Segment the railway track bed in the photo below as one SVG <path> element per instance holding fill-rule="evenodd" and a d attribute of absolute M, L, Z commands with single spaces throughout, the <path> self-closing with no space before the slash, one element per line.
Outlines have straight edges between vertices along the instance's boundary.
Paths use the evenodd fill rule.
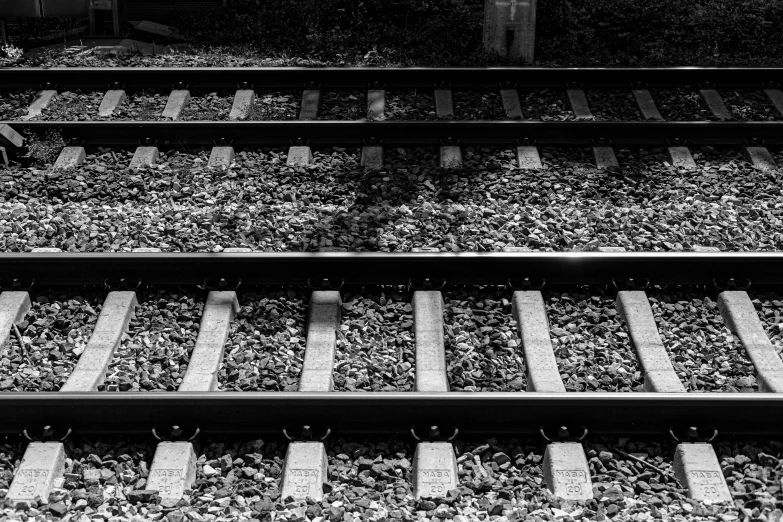
<path fill-rule="evenodd" d="M 783 404 L 777 393 L 783 365 L 766 332 L 777 332 L 777 323 L 765 323 L 779 283 L 778 254 L 637 254 L 608 251 L 578 254 L 343 254 L 166 254 L 151 252 L 88 255 L 47 252 L 3 255 L 0 264 L 13 281 L 2 294 L 2 318 L 27 358 L 36 355 L 29 326 L 88 337 L 87 345 L 70 348 L 78 357 L 58 391 L 0 393 L 4 432 L 33 438 L 6 495 L 28 512 L 36 494 L 54 492 L 49 510 L 90 508 L 114 516 L 191 517 L 252 517 L 289 510 L 287 518 L 344 517 L 350 506 L 359 515 L 386 511 L 387 520 L 428 516 L 577 518 L 639 513 L 732 518 L 774 508 L 780 451 L 777 411 Z M 406 360 L 414 381 L 413 391 L 334 392 L 342 364 L 337 355 L 344 319 L 340 315 L 369 305 L 351 298 L 351 288 L 409 284 L 409 314 L 393 318 L 409 324 L 413 353 Z M 271 284 L 310 287 L 309 304 L 296 291 L 271 290 L 272 308 L 266 292 L 245 294 L 274 316 L 306 304 L 308 321 L 300 328 L 301 310 L 285 322 L 284 333 L 253 331 L 261 343 L 281 343 L 289 358 L 302 335 L 304 352 L 295 391 L 217 391 L 236 312 L 248 314 L 240 288 Z M 737 338 L 750 373 L 742 393 L 694 393 L 698 379 L 683 380 L 680 355 L 666 353 L 672 343 L 665 317 L 657 325 L 652 307 L 672 301 L 669 313 L 692 314 L 694 305 L 644 288 L 686 284 Z M 570 306 L 575 322 L 619 315 L 631 351 L 610 348 L 613 357 L 636 357 L 642 386 L 626 392 L 589 391 L 614 384 L 591 373 L 577 388 L 562 375 L 569 342 L 592 342 L 605 334 L 546 320 L 558 306 Z M 451 384 L 479 376 L 481 371 L 455 372 L 455 361 L 464 359 L 460 342 L 475 351 L 521 349 L 525 388 L 498 392 L 449 390 Z M 467 318 L 451 324 L 442 302 L 460 294 L 462 285 L 491 285 L 502 306 L 496 313 L 487 297 L 468 304 L 486 336 L 504 332 L 502 309 L 519 335 L 497 345 L 461 336 Z M 112 394 L 99 390 L 118 377 L 115 365 L 135 344 L 131 365 L 172 359 L 169 392 L 135 392 L 123 380 Z M 91 329 L 79 335 L 79 323 L 59 314 L 51 326 L 29 314 L 31 289 L 77 285 L 105 289 L 101 305 L 90 295 L 63 301 L 34 298 L 35 303 L 90 314 Z M 720 363 L 729 352 L 720 344 L 727 335 L 713 328 L 717 336 L 703 339 L 711 365 L 739 370 L 736 362 Z M 563 288 L 577 283 L 609 298 L 601 309 L 579 304 Z M 381 313 L 392 300 L 405 300 L 388 288 L 372 299 Z M 200 283 L 208 296 L 198 305 L 195 294 L 169 293 L 165 288 L 191 288 Z M 80 452 L 94 438 L 122 441 Z M 748 285 L 771 293 L 753 301 L 743 288 Z M 348 366 L 377 364 L 358 352 Z M 261 330 L 276 324 L 250 309 Z M 78 443 L 56 442 L 70 430 Z M 17 456 L 22 446 L 12 442 L 6 450 Z M 356 438 L 382 435 L 384 443 Z M 161 336 L 177 341 L 167 351 Z M 541 287 L 549 287 L 546 308 Z M 150 431 L 162 442 L 149 444 Z M 360 348 L 373 356 L 372 344 Z M 599 355 L 592 364 L 606 365 Z M 328 452 L 322 441 L 332 438 Z"/>

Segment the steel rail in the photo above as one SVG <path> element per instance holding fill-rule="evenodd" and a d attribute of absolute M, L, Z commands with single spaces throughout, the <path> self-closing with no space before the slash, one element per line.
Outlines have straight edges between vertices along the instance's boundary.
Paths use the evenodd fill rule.
<path fill-rule="evenodd" d="M 71 427 L 75 433 L 148 433 L 153 426 L 199 426 L 203 433 L 277 433 L 285 426 L 331 427 L 335 433 L 406 433 L 413 425 L 424 429 L 436 424 L 446 433 L 450 427 L 457 427 L 461 433 L 537 433 L 541 426 L 552 428 L 565 425 L 573 429 L 584 425 L 592 434 L 667 434 L 670 427 L 683 431 L 690 426 L 718 429 L 721 434 L 783 434 L 783 395 L 761 393 L 650 393 L 616 392 L 611 393 L 579 392 L 555 394 L 524 392 L 452 392 L 444 393 L 422 392 L 318 393 L 296 392 L 172 392 L 168 393 L 102 392 L 70 393 L 29 392 L 0 394 L 1 434 L 19 433 L 25 427 Z"/>
<path fill-rule="evenodd" d="M 753 138 L 774 145 L 783 144 L 783 122 L 563 122 L 525 121 L 402 121 L 380 122 L 356 121 L 248 121 L 241 122 L 211 121 L 138 122 L 116 121 L 107 122 L 39 121 L 31 122 L 3 121 L 20 133 L 27 129 L 38 132 L 50 129 L 61 129 L 65 138 L 75 140 L 85 145 L 133 146 L 148 138 L 159 145 L 211 145 L 223 138 L 237 145 L 287 145 L 294 141 L 301 140 L 315 146 L 358 146 L 371 137 L 387 145 L 438 145 L 451 138 L 465 144 L 486 145 L 514 144 L 528 139 L 542 145 L 592 146 L 600 140 L 615 146 L 665 146 L 672 140 L 679 139 L 695 145 L 741 145 Z"/>
<path fill-rule="evenodd" d="M 306 85 L 315 84 L 324 89 L 341 90 L 351 89 L 362 90 L 377 84 L 388 89 L 431 88 L 437 84 L 444 84 L 454 89 L 473 88 L 477 86 L 497 87 L 502 84 L 514 84 L 521 88 L 564 88 L 567 83 L 587 88 L 630 88 L 632 83 L 661 88 L 678 86 L 715 84 L 720 87 L 733 88 L 743 87 L 758 88 L 767 83 L 774 84 L 783 79 L 783 68 L 746 68 L 738 67 L 722 68 L 700 67 L 636 68 L 548 68 L 526 67 L 470 68 L 258 68 L 254 67 L 164 68 L 119 67 L 112 68 L 0 68 L 0 89 L 37 88 L 49 84 L 64 89 L 87 88 L 98 89 L 119 83 L 127 88 L 160 87 L 170 88 L 181 83 L 204 89 L 233 89 L 245 83 L 259 89 L 300 89 Z"/>
<path fill-rule="evenodd" d="M 215 282 L 221 279 L 248 284 L 304 285 L 309 281 L 318 286 L 322 279 L 354 285 L 374 284 L 403 285 L 429 278 L 434 285 L 443 280 L 450 284 L 502 285 L 528 278 L 532 281 L 546 280 L 547 285 L 609 285 L 633 278 L 638 282 L 647 279 L 652 285 L 706 285 L 721 284 L 733 277 L 740 285 L 747 278 L 753 285 L 776 286 L 783 284 L 783 252 L 700 253 L 686 252 L 638 252 L 616 253 L 581 252 L 472 253 L 353 253 L 332 252 L 328 253 L 5 253 L 0 256 L 0 285 L 7 287 L 13 279 L 42 286 L 73 285 L 102 285 L 106 280 L 115 281 L 122 279 L 153 285 L 184 285 L 203 284 L 205 279 Z"/>

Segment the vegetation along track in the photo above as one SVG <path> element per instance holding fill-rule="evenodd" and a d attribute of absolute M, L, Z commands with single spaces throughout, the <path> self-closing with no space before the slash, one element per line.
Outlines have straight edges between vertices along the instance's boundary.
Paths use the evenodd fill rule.
<path fill-rule="evenodd" d="M 0 70 L 0 87 L 15 101 L 6 103 L 4 135 L 10 150 L 23 145 L 22 133 L 56 128 L 76 146 L 137 145 L 146 141 L 149 146 L 209 145 L 223 142 L 222 163 L 216 158 L 213 166 L 225 165 L 234 154 L 227 146 L 328 146 L 364 145 L 363 161 L 368 168 L 383 168 L 383 146 L 410 145 L 441 145 L 441 166 L 460 166 L 459 145 L 519 145 L 518 158 L 521 167 L 535 168 L 541 164 L 535 145 L 592 146 L 598 166 L 618 166 L 611 146 L 668 147 L 671 163 L 684 169 L 694 165 L 687 145 L 718 145 L 745 147 L 748 160 L 760 168 L 774 168 L 774 161 L 764 146 L 782 143 L 783 94 L 776 83 L 781 71 L 770 68 L 552 69 L 531 68 L 441 69 L 173 68 L 39 69 L 19 68 Z M 285 121 L 257 114 L 258 96 L 268 91 L 302 91 L 301 99 Z M 391 92 L 425 93 L 431 106 L 422 117 L 390 113 Z M 149 89 L 171 93 L 156 105 L 118 116 L 135 92 Z M 363 97 L 367 107 L 344 114 L 321 110 L 329 94 L 343 94 L 360 105 Z M 66 108 L 72 90 L 97 90 L 92 103 L 69 116 Z M 636 115 L 617 110 L 617 100 L 604 94 L 633 99 L 638 108 Z M 220 92 L 235 92 L 222 111 L 208 109 Z M 458 94 L 477 90 L 493 94 L 459 103 Z M 536 105 L 546 106 L 553 101 L 559 112 L 556 116 L 542 116 Z M 300 150 L 288 162 L 312 162 L 311 155 Z M 59 166 L 73 166 L 82 160 L 73 150 L 71 160 L 63 159 Z M 691 114 L 671 108 L 681 103 L 692 104 Z M 140 155 L 137 165 L 155 162 L 149 151 L 144 162 Z M 277 99 L 288 103 L 292 97 L 270 98 L 272 107 Z M 188 109 L 194 105 L 204 108 L 189 115 Z M 549 93 L 543 98 L 530 93 L 543 90 Z M 216 94 L 199 98 L 196 92 Z M 61 108 L 48 115 L 58 103 Z"/>
<path fill-rule="evenodd" d="M 412 465 L 414 497 L 459 497 L 452 439 L 458 435 L 529 436 L 540 433 L 547 442 L 543 465 L 546 487 L 567 500 L 585 501 L 604 496 L 590 485 L 590 469 L 579 441 L 588 435 L 651 436 L 677 441 L 673 471 L 690 498 L 720 502 L 732 500 L 710 442 L 722 436 L 780 436 L 779 414 L 783 413 L 783 364 L 766 334 L 746 288 L 780 291 L 783 256 L 777 253 L 467 253 L 269 253 L 171 254 L 143 252 L 116 254 L 33 253 L 1 255 L 0 324 L 8 337 L 30 307 L 30 294 L 45 288 L 79 286 L 105 290 L 106 296 L 90 339 L 59 392 L 0 393 L 1 432 L 43 438 L 31 444 L 7 496 L 15 501 L 32 501 L 35 495 L 45 496 L 64 469 L 57 439 L 69 430 L 78 435 L 153 433 L 162 440 L 153 460 L 147 489 L 159 491 L 165 506 L 174 507 L 195 479 L 195 457 L 190 439 L 196 436 L 284 433 L 290 438 L 281 484 L 282 498 L 323 498 L 328 474 L 321 436 L 386 435 L 411 433 L 420 440 Z M 298 392 L 217 392 L 217 378 L 239 293 L 271 286 L 310 288 L 305 355 Z M 616 298 L 618 312 L 624 320 L 639 362 L 645 391 L 630 393 L 566 393 L 555 358 L 542 293 L 576 285 Z M 337 332 L 341 331 L 341 293 L 379 286 L 410 287 L 415 341 L 414 393 L 332 393 Z M 760 393 L 686 393 L 662 344 L 645 290 L 687 287 L 717 301 L 723 320 L 740 339 L 757 372 Z M 197 340 L 176 393 L 104 393 L 98 392 L 144 288 L 176 287 L 183 291 L 198 286 L 207 293 Z M 489 393 L 450 392 L 444 343 L 443 298 L 465 286 L 505 287 L 524 353 L 528 391 Z"/>

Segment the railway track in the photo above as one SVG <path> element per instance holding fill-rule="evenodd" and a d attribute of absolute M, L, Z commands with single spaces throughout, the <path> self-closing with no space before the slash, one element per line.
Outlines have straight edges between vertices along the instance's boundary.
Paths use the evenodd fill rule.
<path fill-rule="evenodd" d="M 673 466 L 678 479 L 690 498 L 722 503 L 733 500 L 711 442 L 718 436 L 779 436 L 782 430 L 778 419 L 783 410 L 783 363 L 767 336 L 746 290 L 748 286 L 780 291 L 781 253 L 693 253 L 647 254 L 604 251 L 592 253 L 531 253 L 527 252 L 439 254 L 424 252 L 401 254 L 271 254 L 240 252 L 216 254 L 167 254 L 152 252 L 117 254 L 76 254 L 44 252 L 0 255 L 3 291 L 0 295 L 0 332 L 11 336 L 12 325 L 21 321 L 30 305 L 30 291 L 76 285 L 106 289 L 106 297 L 89 343 L 59 392 L 0 393 L 1 433 L 31 435 L 31 442 L 7 496 L 17 502 L 31 502 L 36 495 L 47 496 L 64 470 L 64 446 L 56 440 L 69 430 L 81 437 L 154 433 L 159 438 L 146 489 L 159 491 L 165 505 L 174 506 L 195 481 L 196 459 L 192 436 L 286 433 L 290 440 L 281 479 L 281 497 L 322 499 L 329 476 L 322 437 L 412 434 L 419 440 L 412 466 L 414 497 L 447 497 L 457 486 L 459 471 L 451 441 L 456 435 L 527 436 L 541 434 L 547 442 L 542 467 L 546 486 L 557 496 L 575 501 L 594 499 L 591 472 L 580 441 L 588 435 L 645 436 L 677 441 Z M 310 289 L 305 357 L 298 392 L 216 392 L 216 379 L 231 322 L 237 309 L 237 293 L 261 285 L 293 285 Z M 555 359 L 541 290 L 582 284 L 616 294 L 617 310 L 624 320 L 642 372 L 646 392 L 627 393 L 566 393 Z M 340 327 L 341 291 L 370 285 L 410 285 L 415 343 L 415 393 L 332 393 L 336 332 Z M 207 292 L 198 337 L 179 390 L 168 393 L 106 393 L 97 391 L 137 304 L 137 289 L 144 287 L 193 287 L 200 285 Z M 443 336 L 443 296 L 465 285 L 506 286 L 526 363 L 528 392 L 472 393 L 449 392 Z M 685 393 L 658 333 L 644 289 L 686 286 L 717 299 L 722 319 L 739 338 L 758 374 L 760 393 Z"/>
<path fill-rule="evenodd" d="M 41 88 L 21 120 L 0 122 L 6 146 L 11 149 L 23 146 L 22 133 L 58 129 L 74 145 L 65 149 L 56 167 L 75 167 L 84 160 L 84 146 L 135 146 L 142 144 L 130 166 L 134 168 L 155 164 L 159 147 L 216 144 L 209 165 L 226 169 L 234 155 L 234 146 L 290 146 L 287 163 L 301 166 L 312 162 L 312 146 L 362 146 L 362 163 L 369 169 L 383 168 L 383 148 L 404 145 L 440 146 L 440 165 L 446 167 L 462 166 L 461 146 L 478 145 L 516 146 L 520 168 L 541 168 L 538 145 L 591 147 L 598 167 L 619 167 L 613 147 L 665 147 L 674 167 L 690 169 L 696 166 L 688 146 L 719 145 L 743 148 L 747 159 L 760 169 L 777 168 L 766 146 L 783 143 L 780 121 L 737 121 L 721 96 L 720 89 L 742 89 L 762 92 L 775 119 L 783 115 L 783 92 L 776 85 L 780 70 L 772 68 L 560 69 L 410 69 L 204 68 L 24 69 L 0 69 L 0 85 L 4 90 Z M 70 89 L 102 90 L 110 86 L 95 112 L 103 121 L 35 121 L 57 98 L 59 92 Z M 698 85 L 698 95 L 708 111 L 707 121 L 665 121 L 652 93 L 654 89 L 678 88 Z M 258 89 L 302 90 L 298 121 L 248 121 Z M 434 121 L 385 121 L 387 91 L 413 89 L 431 92 L 434 105 Z M 227 121 L 184 121 L 180 120 L 191 99 L 191 89 L 237 89 Z M 171 91 L 159 117 L 165 121 L 115 121 L 110 118 L 132 90 L 153 88 Z M 519 92 L 533 89 L 549 89 L 562 92 L 575 121 L 542 121 L 526 119 Z M 639 110 L 635 121 L 595 121 L 587 93 L 605 90 L 631 92 Z M 484 88 L 498 92 L 496 113 L 505 115 L 505 119 L 489 121 L 460 120 L 454 104 L 454 91 Z M 331 91 L 365 91 L 365 118 L 355 121 L 319 121 L 319 111 L 324 94 Z"/>

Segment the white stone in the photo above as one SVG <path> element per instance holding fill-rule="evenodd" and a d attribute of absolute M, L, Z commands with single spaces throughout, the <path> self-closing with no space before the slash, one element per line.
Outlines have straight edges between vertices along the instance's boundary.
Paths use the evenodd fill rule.
<path fill-rule="evenodd" d="M 593 498 L 592 483 L 589 468 L 584 449 L 580 443 L 568 442 L 555 442 L 547 445 L 544 457 L 543 468 L 545 481 L 549 490 L 556 496 L 568 500 L 589 500 Z"/>
<path fill-rule="evenodd" d="M 156 449 L 145 489 L 158 491 L 161 497 L 161 504 L 165 507 L 173 506 L 183 497 L 184 491 L 191 488 L 196 478 L 196 465 L 197 459 L 192 442 L 160 442 Z"/>
<path fill-rule="evenodd" d="M 202 314 L 198 336 L 186 372 L 177 391 L 215 391 L 217 387 L 217 375 L 223 358 L 225 346 L 231 323 L 240 306 L 235 291 L 210 291 Z"/>
<path fill-rule="evenodd" d="M 323 500 L 323 485 L 328 479 L 328 462 L 324 444 L 320 442 L 291 442 L 287 449 L 281 481 L 281 499 L 291 496 L 298 500 L 303 500 L 308 497 L 318 501 Z"/>
<path fill-rule="evenodd" d="M 54 481 L 64 475 L 65 465 L 65 453 L 63 444 L 58 442 L 31 442 L 25 452 L 6 496 L 14 502 L 32 501 L 38 496 L 48 502 L 49 495 L 54 486 Z"/>
<path fill-rule="evenodd" d="M 310 300 L 307 330 L 307 339 L 299 391 L 308 392 L 318 391 L 322 392 L 333 391 L 333 371 L 336 346 L 336 333 L 340 326 L 342 302 L 339 291 L 313 291 Z"/>
<path fill-rule="evenodd" d="M 457 466 L 453 445 L 447 442 L 419 442 L 416 447 L 413 465 L 413 489 L 415 498 L 427 497 L 432 498 L 446 497 L 449 490 L 456 488 L 458 483 Z"/>
<path fill-rule="evenodd" d="M 415 391 L 442 392 L 449 392 L 445 351 L 443 316 L 443 299 L 440 291 L 419 291 L 414 292 L 412 304 L 413 309 L 415 346 Z"/>
<path fill-rule="evenodd" d="M 560 376 L 551 340 L 548 320 L 544 301 L 540 291 L 515 291 L 512 300 L 512 313 L 518 324 L 519 333 L 527 372 L 527 385 L 528 391 L 558 393 L 567 391 Z"/>
<path fill-rule="evenodd" d="M 116 89 L 107 91 L 103 98 L 98 110 L 98 115 L 102 117 L 111 117 L 117 107 L 121 106 L 126 101 L 126 94 L 125 90 Z"/>
<path fill-rule="evenodd" d="M 712 445 L 705 443 L 684 443 L 677 445 L 673 465 L 675 475 L 680 484 L 688 489 L 690 498 L 701 501 L 722 502 L 731 502 L 732 498 L 716 455 Z"/>
<path fill-rule="evenodd" d="M 62 387 L 60 391 L 65 392 L 97 391 L 97 386 L 103 383 L 108 366 L 134 313 L 137 304 L 135 292 L 129 291 L 111 291 L 105 300 L 93 332 L 73 371 Z"/>
<path fill-rule="evenodd" d="M 78 146 L 69 146 L 63 148 L 56 161 L 53 168 L 57 170 L 74 168 L 79 166 L 84 161 L 86 154 L 84 147 Z"/>

